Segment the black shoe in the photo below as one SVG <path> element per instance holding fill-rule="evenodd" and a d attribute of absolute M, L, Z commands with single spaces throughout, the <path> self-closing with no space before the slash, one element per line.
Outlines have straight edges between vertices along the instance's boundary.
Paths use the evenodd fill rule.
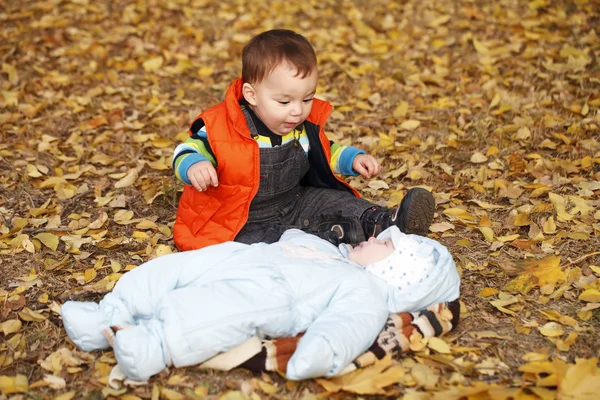
<path fill-rule="evenodd" d="M 360 238 L 357 232 L 358 226 L 346 220 L 338 219 L 340 220 L 334 220 L 322 222 L 316 225 L 302 230 L 308 233 L 315 235 L 337 246 L 341 243 L 345 243 L 355 245 L 364 239 L 361 234 Z"/>
<path fill-rule="evenodd" d="M 414 188 L 409 190 L 403 199 L 399 207 L 392 209 L 384 207 L 375 206 L 367 210 L 361 218 L 362 225 L 366 237 L 376 236 L 390 226 L 395 225 L 403 232 L 407 234 L 414 234 L 422 236 L 426 236 L 434 216 L 435 208 L 435 200 L 432 194 L 425 189 L 419 188 Z"/>

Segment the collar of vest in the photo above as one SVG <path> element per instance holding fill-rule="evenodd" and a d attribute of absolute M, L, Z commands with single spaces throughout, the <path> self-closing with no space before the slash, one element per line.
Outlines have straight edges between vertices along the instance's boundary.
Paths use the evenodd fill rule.
<path fill-rule="evenodd" d="M 247 125 L 244 115 L 240 108 L 239 101 L 243 97 L 242 92 L 243 83 L 241 78 L 238 78 L 232 83 L 227 91 L 225 98 L 225 103 L 228 115 L 234 127 L 237 131 L 245 136 L 250 137 L 250 131 Z M 334 107 L 328 102 L 315 98 L 313 101 L 313 105 L 307 121 L 322 127 L 329 117 Z"/>

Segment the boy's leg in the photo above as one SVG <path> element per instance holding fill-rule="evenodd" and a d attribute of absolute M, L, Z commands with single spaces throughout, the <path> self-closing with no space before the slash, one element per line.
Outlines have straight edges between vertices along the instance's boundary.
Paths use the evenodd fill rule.
<path fill-rule="evenodd" d="M 286 229 L 294 228 L 291 226 L 285 226 L 276 222 L 270 222 L 268 223 L 247 223 L 238 234 L 235 238 L 234 241 L 247 244 L 251 244 L 260 242 L 269 243 L 277 242 Z"/>
<path fill-rule="evenodd" d="M 404 233 L 425 236 L 432 221 L 435 209 L 435 200 L 430 192 L 421 188 L 410 189 L 399 206 L 392 209 L 374 204 L 366 200 L 355 197 L 349 193 L 331 189 L 323 189 L 311 187 L 303 187 L 293 223 L 298 224 L 305 228 L 320 231 L 334 230 L 342 228 L 341 241 L 350 244 L 355 244 L 378 234 L 390 226 L 395 225 Z"/>
<path fill-rule="evenodd" d="M 290 215 L 290 223 L 299 225 L 305 230 L 312 233 L 324 234 L 328 233 L 339 236 L 341 243 L 357 244 L 367 239 L 361 225 L 361 217 L 366 210 L 373 206 L 371 202 L 354 196 L 348 192 L 338 190 L 312 187 L 302 187 L 298 200 L 293 211 Z"/>
<path fill-rule="evenodd" d="M 278 241 L 283 233 L 289 229 L 296 228 L 317 236 L 337 246 L 341 242 L 344 232 L 344 228 L 336 229 L 339 225 L 336 225 L 333 230 L 331 227 L 324 228 L 312 227 L 307 228 L 297 225 L 284 225 L 280 223 L 276 224 L 247 224 L 239 233 L 234 240 L 241 243 L 249 244 L 261 242 L 268 243 L 273 243 Z M 335 223 L 339 224 L 339 220 L 336 220 Z"/>

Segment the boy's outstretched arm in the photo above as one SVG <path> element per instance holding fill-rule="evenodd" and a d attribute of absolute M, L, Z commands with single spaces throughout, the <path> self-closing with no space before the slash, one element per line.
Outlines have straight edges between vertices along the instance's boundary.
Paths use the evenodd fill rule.
<path fill-rule="evenodd" d="M 334 173 L 349 176 L 356 176 L 360 175 L 367 179 L 377 176 L 381 169 L 379 162 L 373 157 L 365 153 L 366 152 L 352 146 L 343 146 L 330 141 L 331 149 L 331 155 L 330 166 Z"/>

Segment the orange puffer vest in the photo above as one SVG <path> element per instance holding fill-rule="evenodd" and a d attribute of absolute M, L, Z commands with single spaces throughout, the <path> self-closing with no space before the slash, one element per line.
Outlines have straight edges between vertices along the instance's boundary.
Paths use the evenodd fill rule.
<path fill-rule="evenodd" d="M 245 224 L 248 218 L 250 204 L 259 189 L 260 173 L 259 145 L 251 137 L 245 118 L 238 102 L 242 97 L 242 79 L 236 79 L 226 93 L 225 101 L 206 110 L 197 117 L 197 122 L 200 118 L 206 127 L 209 143 L 217 161 L 217 172 L 219 179 L 219 185 L 200 192 L 190 185 L 185 185 L 179 202 L 173 234 L 176 246 L 182 251 L 197 249 L 211 245 L 233 240 Z M 358 193 L 333 173 L 328 164 L 331 158 L 330 143 L 323 130 L 323 126 L 331 113 L 332 107 L 330 103 L 315 98 L 311 112 L 307 119 L 306 126 L 312 128 L 314 140 L 310 140 L 311 136 L 307 129 L 310 144 L 309 161 L 311 165 L 305 184 L 318 187 L 331 187 L 352 192 L 358 198 Z"/>

